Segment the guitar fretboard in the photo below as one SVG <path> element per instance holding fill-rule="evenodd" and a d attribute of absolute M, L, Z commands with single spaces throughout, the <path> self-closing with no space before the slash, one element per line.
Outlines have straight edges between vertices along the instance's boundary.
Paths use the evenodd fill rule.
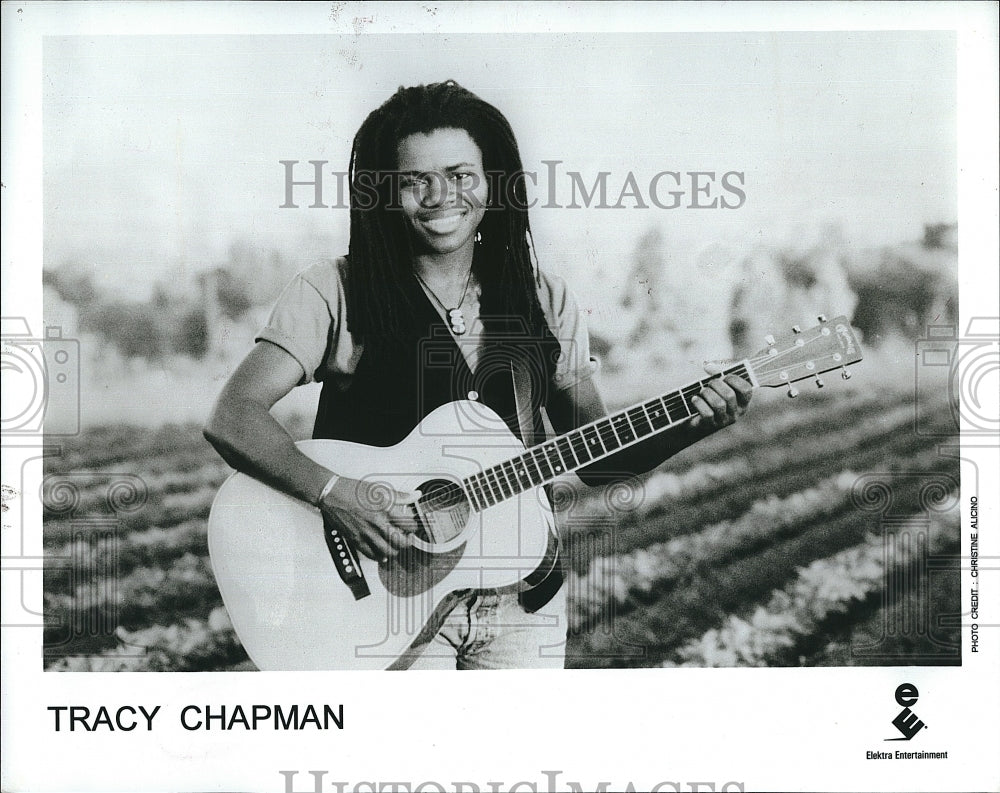
<path fill-rule="evenodd" d="M 577 470 L 689 419 L 698 413 L 691 400 L 714 379 L 731 374 L 748 378 L 748 361 L 743 361 L 719 374 L 690 384 L 682 388 L 630 407 L 528 449 L 524 453 L 476 473 L 451 486 L 439 489 L 421 499 L 422 507 L 433 509 L 445 509 L 466 498 L 475 511 L 481 511 L 533 488 L 543 485 L 563 474 Z"/>

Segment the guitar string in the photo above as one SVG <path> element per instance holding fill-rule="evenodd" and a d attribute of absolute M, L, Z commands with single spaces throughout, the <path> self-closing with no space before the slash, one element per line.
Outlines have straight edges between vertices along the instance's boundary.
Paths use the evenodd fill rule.
<path fill-rule="evenodd" d="M 688 399 L 710 382 L 712 377 L 679 389 L 665 397 L 657 397 L 596 421 L 544 443 L 515 458 L 490 467 L 462 480 L 468 485 L 453 484 L 422 497 L 419 501 L 432 508 L 450 504 L 456 495 L 476 488 L 475 495 L 485 495 L 494 496 L 494 489 L 498 489 L 502 496 L 506 496 L 504 482 L 509 486 L 511 481 L 503 467 L 509 465 L 514 470 L 516 486 L 524 486 L 516 477 L 516 462 L 520 461 L 531 483 L 530 469 L 524 464 L 524 459 L 530 461 L 542 476 L 547 478 L 533 452 L 541 451 L 544 464 L 555 474 L 558 470 L 553 467 L 548 452 L 554 452 L 565 468 L 565 456 L 558 444 L 563 440 L 574 458 L 578 455 L 569 436 L 574 434 L 585 443 L 584 431 L 591 428 L 598 437 L 603 447 L 601 456 L 612 453 L 607 451 L 608 445 L 624 446 L 638 438 L 647 436 L 666 429 L 690 416 L 675 420 L 661 427 L 656 427 L 648 417 L 648 408 L 659 402 L 663 403 L 668 419 L 671 407 L 689 410 Z M 791 347 L 775 355 L 762 355 L 746 359 L 754 368 L 759 368 L 761 364 L 772 362 L 796 352 L 801 347 Z M 633 437 L 622 443 L 615 433 L 614 421 L 625 417 L 626 425 Z M 640 435 L 630 428 L 631 419 L 641 420 L 645 413 L 652 432 Z M 720 374 L 747 373 L 742 363 Z M 496 483 L 490 482 L 490 474 Z M 488 501 L 480 496 L 479 501 Z M 580 465 L 579 461 L 571 470 Z M 636 413 L 641 408 L 643 413 Z"/>
<path fill-rule="evenodd" d="M 559 471 L 552 464 L 548 452 L 553 452 L 562 465 L 572 470 L 594 459 L 568 467 L 558 445 L 560 440 L 565 441 L 574 457 L 578 456 L 569 437 L 574 434 L 585 444 L 584 430 L 591 429 L 601 442 L 601 452 L 595 457 L 602 457 L 639 438 L 655 434 L 691 416 L 688 403 L 694 392 L 710 382 L 710 378 L 687 386 L 668 396 L 657 397 L 625 409 L 611 416 L 603 417 L 589 424 L 532 448 L 517 457 L 492 466 L 463 479 L 463 485 L 455 484 L 434 492 L 434 498 L 419 499 L 433 508 L 439 506 L 438 501 L 451 504 L 456 494 L 463 491 L 471 491 L 478 496 L 487 495 L 495 498 L 495 490 L 506 496 L 503 481 L 511 482 L 503 467 L 509 465 L 513 470 L 516 484 L 526 489 L 533 485 L 531 471 L 525 460 L 529 461 L 543 478 L 547 478 L 540 463 L 551 470 L 553 475 Z M 649 418 L 645 418 L 652 432 L 640 434 L 633 430 L 631 421 L 647 416 L 649 407 L 653 407 L 658 402 L 663 404 L 664 414 L 671 423 L 657 428 Z M 631 433 L 632 439 L 621 441 L 615 431 L 614 421 L 625 418 L 626 426 L 618 429 Z M 519 460 L 529 482 L 527 487 L 517 476 L 516 464 Z M 745 364 L 741 363 L 726 370 L 725 374 L 741 373 L 746 375 Z M 685 410 L 684 418 L 673 420 L 670 415 L 672 409 L 681 407 Z M 536 459 L 536 452 L 541 452 L 542 458 Z M 488 502 L 486 498 L 481 497 L 477 500 Z M 490 481 L 491 474 L 496 484 Z"/>
<path fill-rule="evenodd" d="M 664 430 L 690 416 L 675 420 L 670 417 L 671 408 L 683 408 L 689 414 L 688 399 L 709 382 L 711 378 L 684 387 L 668 397 L 654 398 L 594 422 L 592 427 L 583 427 L 542 444 L 516 458 L 493 466 L 464 479 L 462 485 L 451 485 L 420 500 L 432 508 L 453 503 L 456 496 L 469 490 L 487 505 L 499 490 L 502 499 L 517 493 L 504 467 L 511 466 L 516 485 L 525 489 L 533 485 L 531 472 L 524 460 L 529 461 L 543 478 L 547 477 L 540 462 L 554 475 L 560 470 L 553 464 L 549 455 L 553 452 L 562 465 L 572 470 L 581 465 L 577 459 L 574 466 L 565 466 L 566 448 L 574 458 L 579 457 L 570 435 L 575 433 L 580 441 L 585 441 L 583 430 L 591 428 L 602 444 L 602 457 L 637 439 Z M 657 428 L 648 415 L 648 407 L 654 407 L 658 401 L 663 404 L 669 423 Z M 625 418 L 626 426 L 617 429 L 630 432 L 633 436 L 623 441 L 617 436 L 615 422 Z M 650 432 L 636 433 L 631 425 L 633 421 L 645 420 L 650 425 Z M 526 486 L 517 476 L 516 463 L 519 459 L 530 484 Z M 745 363 L 723 372 L 746 374 Z M 766 355 L 749 361 L 769 361 L 779 356 Z M 536 452 L 541 452 L 542 458 L 536 458 Z M 512 493 L 506 494 L 508 488 Z"/>
<path fill-rule="evenodd" d="M 637 439 L 654 434 L 690 417 L 688 401 L 709 382 L 710 378 L 687 386 L 668 396 L 657 397 L 625 409 L 611 416 L 603 417 L 589 424 L 532 448 L 517 457 L 492 466 L 465 478 L 462 486 L 456 484 L 433 493 L 434 498 L 420 499 L 433 508 L 440 501 L 450 504 L 457 493 L 474 489 L 474 495 L 495 497 L 496 489 L 506 498 L 504 483 L 510 484 L 510 478 L 503 467 L 510 466 L 513 470 L 515 483 L 525 489 L 533 485 L 530 467 L 523 461 L 528 460 L 543 478 L 547 478 L 540 462 L 555 475 L 560 470 L 553 465 L 549 453 L 553 453 L 562 465 L 571 471 L 593 459 L 566 467 L 564 454 L 558 444 L 562 440 L 574 458 L 578 455 L 569 436 L 575 435 L 585 444 L 584 430 L 591 429 L 601 442 L 601 451 L 598 457 L 608 454 Z M 665 416 L 671 421 L 658 428 L 648 416 L 648 409 L 655 406 L 657 402 L 662 403 Z M 644 420 L 650 425 L 650 432 L 638 433 L 633 430 L 632 420 Z M 631 433 L 632 437 L 622 442 L 615 431 L 615 422 L 625 418 L 625 427 L 619 427 L 619 431 Z M 519 460 L 530 484 L 526 487 L 517 476 L 516 464 Z M 726 369 L 725 374 L 746 373 L 745 363 Z M 672 419 L 670 413 L 682 406 L 686 414 L 680 419 Z M 535 459 L 536 452 L 541 452 L 541 458 Z M 484 497 L 478 500 L 489 502 Z"/>

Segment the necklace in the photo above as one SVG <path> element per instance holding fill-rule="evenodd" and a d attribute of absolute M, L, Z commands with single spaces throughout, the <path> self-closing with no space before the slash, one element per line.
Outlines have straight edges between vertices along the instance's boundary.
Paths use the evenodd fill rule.
<path fill-rule="evenodd" d="M 414 274 L 426 291 L 445 312 L 449 320 L 451 331 L 456 335 L 463 335 L 466 331 L 466 327 L 464 314 L 461 307 L 464 302 L 471 281 L 472 271 L 471 265 L 470 267 L 465 286 L 458 304 L 455 308 L 449 310 L 415 269 Z"/>

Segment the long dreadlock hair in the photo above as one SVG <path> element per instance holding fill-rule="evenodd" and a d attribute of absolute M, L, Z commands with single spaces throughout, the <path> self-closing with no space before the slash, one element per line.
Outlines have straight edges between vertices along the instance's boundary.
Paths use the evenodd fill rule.
<path fill-rule="evenodd" d="M 513 131 L 502 112 L 451 80 L 401 89 L 365 119 L 354 139 L 350 164 L 350 231 L 348 281 L 349 330 L 374 350 L 391 348 L 415 327 L 415 309 L 407 279 L 411 279 L 414 253 L 402 213 L 388 208 L 399 203 L 393 192 L 394 181 L 376 176 L 397 169 L 398 144 L 408 136 L 446 128 L 465 129 L 482 153 L 484 169 L 490 180 L 489 206 L 480 227 L 473 264 L 474 272 L 482 287 L 481 306 L 488 346 L 491 338 L 508 347 L 518 347 L 517 337 L 540 340 L 547 328 L 538 297 L 522 161 Z M 550 376 L 553 362 L 546 354 L 542 365 Z"/>

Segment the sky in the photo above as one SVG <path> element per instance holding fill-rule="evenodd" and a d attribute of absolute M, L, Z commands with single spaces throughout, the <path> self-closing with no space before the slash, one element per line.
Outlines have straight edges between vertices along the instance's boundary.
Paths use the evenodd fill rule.
<path fill-rule="evenodd" d="M 514 126 L 527 170 L 539 172 L 539 203 L 530 216 L 541 261 L 568 276 L 584 275 L 581 291 L 599 290 L 594 274 L 615 280 L 643 230 L 658 228 L 681 264 L 711 245 L 785 244 L 816 237 L 823 224 L 838 223 L 855 245 L 881 245 L 920 237 L 923 223 L 956 220 L 955 34 L 929 31 L 751 33 L 265 36 L 82 36 L 46 38 L 44 53 L 44 264 L 50 268 L 72 263 L 92 269 L 100 288 L 142 296 L 158 278 L 184 281 L 196 272 L 223 263 L 235 239 L 281 253 L 303 267 L 321 255 L 338 255 L 346 250 L 348 214 L 345 208 L 310 209 L 310 188 L 295 188 L 299 209 L 284 208 L 284 160 L 300 160 L 296 178 L 311 178 L 309 160 L 327 160 L 326 202 L 336 204 L 334 171 L 346 171 L 352 136 L 366 115 L 401 86 L 452 78 L 502 109 Z M 737 171 L 745 198 L 736 209 L 658 208 L 649 201 L 650 179 L 661 171 L 716 173 L 710 197 L 738 198 L 719 189 L 722 174 Z M 589 188 L 604 171 L 612 204 L 632 173 L 646 207 L 627 198 L 624 208 L 570 208 L 573 170 Z M 553 182 L 561 207 L 541 207 Z M 559 161 L 556 180 L 549 180 L 546 161 Z"/>

